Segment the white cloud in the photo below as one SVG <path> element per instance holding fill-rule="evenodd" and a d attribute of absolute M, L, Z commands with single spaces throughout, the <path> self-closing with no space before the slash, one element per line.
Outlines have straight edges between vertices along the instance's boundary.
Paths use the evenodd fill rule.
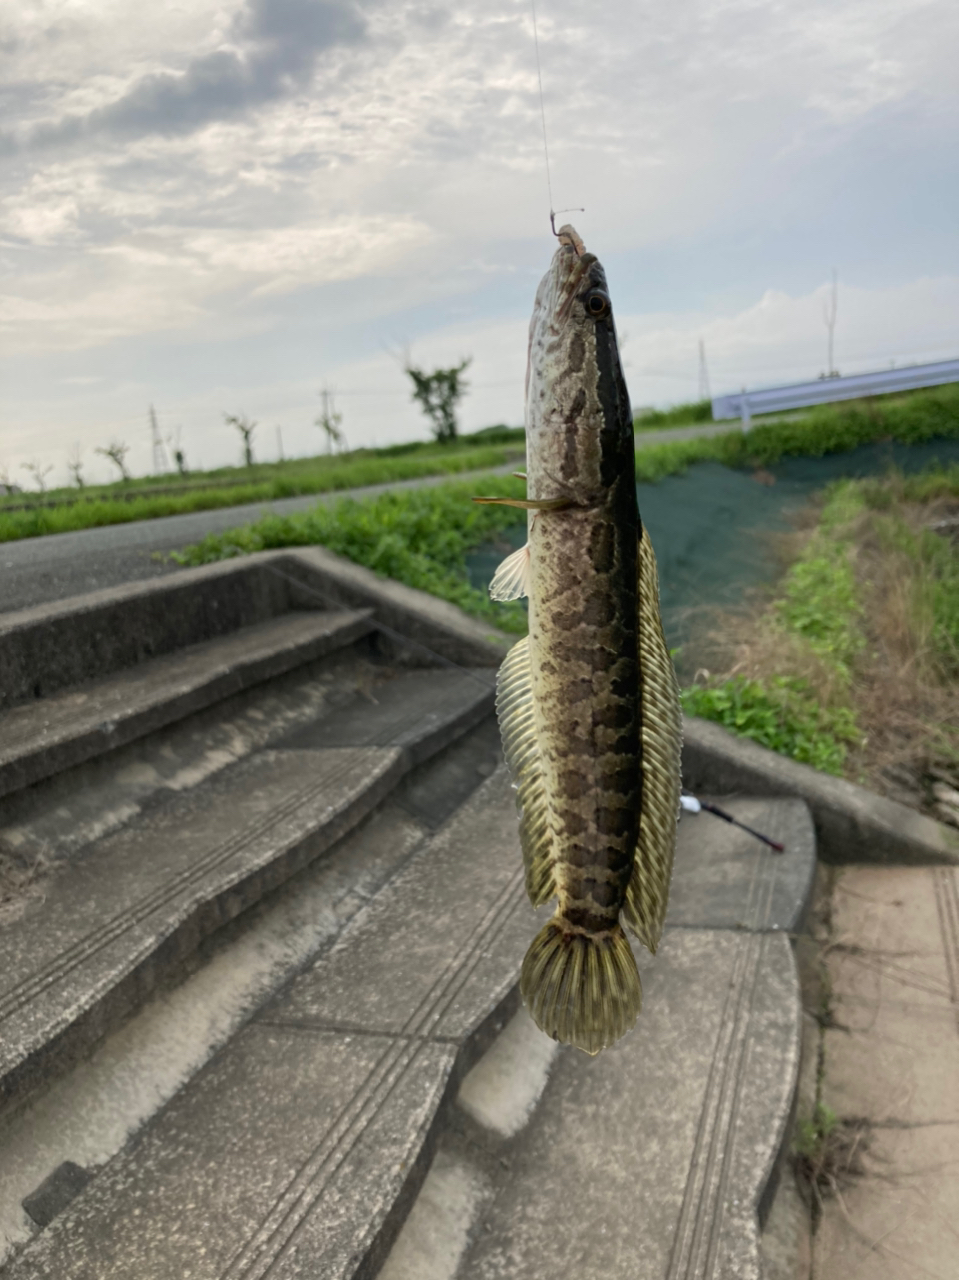
<path fill-rule="evenodd" d="M 107 422 L 138 427 L 150 398 L 181 412 L 213 464 L 233 448 L 214 421 L 226 406 L 280 421 L 305 450 L 319 380 L 338 381 L 357 441 L 422 431 L 383 343 L 410 340 L 427 364 L 476 353 L 468 423 L 519 418 L 511 379 L 522 380 L 524 313 L 549 249 L 536 66 L 527 0 L 495 0 L 447 9 L 421 2 L 254 0 L 134 9 L 120 0 L 1 0 L 9 73 L 0 95 L 4 131 L 20 140 L 45 127 L 46 145 L 9 145 L 0 182 L 0 263 L 7 283 L 0 318 L 4 375 L 5 451 L 18 452 L 21 434 L 58 448 Z M 554 196 L 558 205 L 586 205 L 580 229 L 615 269 L 635 403 L 661 402 L 696 394 L 696 340 L 705 337 L 715 387 L 819 372 L 825 342 L 816 285 L 837 261 L 842 275 L 837 350 L 840 368 L 947 347 L 958 321 L 956 241 L 945 211 L 957 184 L 950 138 L 957 124 L 953 57 L 959 12 L 948 0 L 693 0 L 681 6 L 614 0 L 599 10 L 566 0 L 539 0 L 538 9 Z M 50 390 L 83 377 L 72 400 Z"/>

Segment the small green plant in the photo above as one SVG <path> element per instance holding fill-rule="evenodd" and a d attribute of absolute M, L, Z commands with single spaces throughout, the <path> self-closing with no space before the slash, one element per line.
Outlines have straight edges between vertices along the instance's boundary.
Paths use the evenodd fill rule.
<path fill-rule="evenodd" d="M 304 545 L 321 545 L 383 575 L 441 597 L 504 630 L 522 634 L 526 632 L 526 612 L 521 603 L 498 604 L 468 583 L 465 560 L 466 552 L 517 522 L 513 508 L 472 503 L 471 499 L 478 491 L 493 496 L 523 497 L 524 483 L 511 477 L 487 477 L 473 485 L 451 484 L 420 490 L 390 492 L 364 502 L 345 500 L 288 517 L 270 515 L 248 526 L 211 536 L 173 556 L 180 564 L 195 565 L 267 549 Z"/>
<path fill-rule="evenodd" d="M 685 714 L 714 721 L 738 735 L 827 773 L 841 776 L 849 744 L 859 741 L 853 713 L 847 708 L 829 710 L 815 700 L 805 680 L 793 677 L 776 677 L 765 683 L 737 675 L 712 686 L 693 685 L 682 691 L 682 703 Z"/>
<path fill-rule="evenodd" d="M 820 1101 L 816 1103 L 812 1116 L 797 1121 L 794 1151 L 798 1156 L 811 1161 L 818 1161 L 821 1157 L 824 1146 L 836 1128 L 838 1121 L 836 1113 Z"/>
<path fill-rule="evenodd" d="M 865 1172 L 863 1157 L 870 1144 L 871 1134 L 868 1122 L 840 1119 L 835 1112 L 821 1101 L 817 1101 L 811 1116 L 797 1123 L 793 1146 L 793 1162 L 800 1188 L 811 1209 L 813 1231 L 818 1228 L 825 1200 L 837 1195 Z"/>

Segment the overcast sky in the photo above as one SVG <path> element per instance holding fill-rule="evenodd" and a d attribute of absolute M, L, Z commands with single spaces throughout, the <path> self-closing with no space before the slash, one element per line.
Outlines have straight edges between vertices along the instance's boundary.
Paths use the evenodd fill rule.
<path fill-rule="evenodd" d="M 286 454 L 318 452 L 319 388 L 334 388 L 349 444 L 387 443 L 428 434 L 404 384 L 403 351 L 428 368 L 473 356 L 463 428 L 521 422 L 525 334 L 536 284 L 553 253 L 529 0 L 465 0 L 454 7 L 396 0 L 204 0 L 138 5 L 126 0 L 0 0 L 0 466 L 25 483 L 24 461 L 54 463 L 50 482 L 65 482 L 67 452 L 80 445 L 90 478 L 110 475 L 94 448 L 118 437 L 129 444 L 134 471 L 150 469 L 149 403 L 197 467 L 238 461 L 239 441 L 223 412 L 257 418 L 256 455 L 275 458 L 279 425 Z M 840 272 L 835 361 L 842 372 L 959 355 L 959 239 L 957 235 L 959 8 L 952 0 L 605 0 L 538 0 L 542 73 L 555 205 L 586 207 L 567 216 L 606 265 L 635 407 L 697 397 L 698 341 L 703 338 L 714 392 L 816 375 L 826 366 L 824 307 L 832 266 Z"/>

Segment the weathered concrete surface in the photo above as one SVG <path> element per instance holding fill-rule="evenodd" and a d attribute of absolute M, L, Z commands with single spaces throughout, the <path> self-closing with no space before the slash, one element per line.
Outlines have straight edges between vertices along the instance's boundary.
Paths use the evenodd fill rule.
<path fill-rule="evenodd" d="M 736 792 L 756 796 L 798 796 L 805 800 L 812 811 L 820 857 L 833 863 L 868 862 L 892 864 L 959 864 L 959 832 L 899 804 L 848 781 L 826 775 L 726 731 L 719 725 L 692 717 L 684 721 L 683 784 L 687 791 L 705 790 L 718 795 Z"/>
<path fill-rule="evenodd" d="M 369 611 L 309 612 L 296 611 L 136 665 L 107 677 L 85 683 L 75 690 L 54 694 L 0 713 L 0 797 L 158 730 L 247 688 L 349 645 L 372 629 Z"/>
<path fill-rule="evenodd" d="M 438 752 L 457 736 L 494 710 L 495 674 L 491 669 L 480 669 L 456 671 L 430 669 L 407 672 L 377 687 L 367 699 L 356 698 L 329 716 L 298 729 L 277 744 L 285 748 L 318 750 L 331 746 L 375 745 L 400 747 L 410 752 L 413 762 L 417 763 Z"/>
<path fill-rule="evenodd" d="M 289 583 L 247 558 L 177 572 L 161 582 L 134 583 L 0 615 L 0 708 L 26 702 L 174 651 L 275 617 L 290 609 Z"/>
<path fill-rule="evenodd" d="M 87 1170 L 71 1161 L 64 1161 L 42 1182 L 40 1186 L 23 1200 L 23 1208 L 37 1227 L 44 1228 L 87 1186 L 93 1175 Z"/>
<path fill-rule="evenodd" d="M 798 1056 L 799 999 L 794 965 L 787 938 L 773 934 L 684 929 L 668 931 L 656 960 L 644 966 L 645 1006 L 636 1032 L 595 1059 L 562 1049 L 542 1100 L 525 1133 L 503 1152 L 509 1167 L 460 1275 L 471 1280 L 532 1280 L 544 1276 L 575 1275 L 583 1280 L 606 1280 L 612 1274 L 640 1280 L 761 1278 L 757 1206 L 777 1156 L 789 1112 Z"/>
<path fill-rule="evenodd" d="M 516 1007 L 510 993 L 535 918 L 525 901 L 512 790 L 501 769 L 349 925 L 333 948 L 224 1049 L 54 1223 L 7 1268 L 6 1276 L 164 1278 L 345 1276 L 374 1274 L 425 1172 L 438 1115 L 460 1075 Z"/>
<path fill-rule="evenodd" d="M 832 1026 L 824 1032 L 823 1102 L 837 1113 L 840 1129 L 856 1143 L 851 1163 L 846 1152 L 833 1168 L 842 1199 L 827 1199 L 814 1244 L 816 1280 L 921 1280 L 949 1280 L 959 1273 L 959 1072 L 959 872 L 954 868 L 896 868 L 844 867 L 834 888 L 832 931 L 825 959 L 831 981 Z"/>
<path fill-rule="evenodd" d="M 492 716 L 404 778 L 383 805 L 338 844 L 220 932 L 203 947 L 199 967 L 174 988 L 151 1002 L 96 1048 L 91 1057 L 56 1082 L 0 1129 L 0 1261 L 33 1234 L 20 1204 L 66 1159 L 92 1169 L 102 1166 L 222 1047 L 272 994 L 342 932 L 343 928 L 397 870 L 473 793 L 501 762 L 498 733 Z"/>
<path fill-rule="evenodd" d="M 0 616 L 0 708 L 30 701 L 180 649 L 267 621 L 291 610 L 374 609 L 375 621 L 392 633 L 395 645 L 420 666 L 446 661 L 462 666 L 497 666 L 511 640 L 472 619 L 455 607 L 426 593 L 401 585 L 318 547 L 267 553 L 176 572 L 156 581 L 137 582 Z"/>
<path fill-rule="evenodd" d="M 33 1091 L 51 1071 L 59 1070 L 141 1002 L 160 979 L 194 950 L 201 941 L 329 846 L 370 812 L 407 768 L 399 749 L 356 748 L 321 752 L 264 752 L 94 846 L 51 882 L 44 897 L 31 901 L 21 917 L 0 931 L 0 1100 L 4 1107 Z"/>
<path fill-rule="evenodd" d="M 512 790 L 501 770 L 352 922 L 334 947 L 264 1010 L 8 1269 L 8 1277 L 128 1277 L 371 1276 L 381 1263 L 416 1193 L 457 1080 L 514 1007 L 513 983 L 536 920 L 523 895 Z M 465 1275 L 604 1275 L 615 1257 L 635 1276 L 759 1276 L 757 1207 L 778 1151 L 789 1110 L 798 1046 L 796 972 L 786 938 L 769 930 L 774 897 L 767 892 L 751 929 L 670 929 L 657 960 L 642 962 L 647 995 L 639 1031 L 596 1061 L 561 1049 L 540 1107 L 526 1131 L 520 1118 L 505 1122 L 508 1166 Z M 496 1111 L 475 1087 L 474 1120 Z M 685 828 L 698 845 L 727 831 L 718 821 L 702 836 Z M 510 1055 L 500 1052 L 499 1077 L 509 1073 Z M 774 806 L 763 803 L 757 813 L 770 825 Z M 760 874 L 738 883 L 767 885 Z M 454 1239 L 444 1256 L 459 1257 Z"/>
<path fill-rule="evenodd" d="M 680 827 L 667 933 L 658 957 L 638 956 L 646 995 L 636 1031 L 597 1059 L 551 1044 L 521 1011 L 462 1083 L 456 1111 L 432 1171 L 383 1271 L 388 1280 L 538 1280 L 544 1276 L 604 1277 L 627 1274 L 632 1280 L 761 1278 L 760 1226 L 787 1131 L 801 1046 L 801 1008 L 795 963 L 785 933 L 804 917 L 816 861 L 811 819 L 803 801 L 741 800 L 728 801 L 735 815 L 788 844 L 786 855 L 775 855 L 750 837 L 707 814 L 684 816 Z"/>
<path fill-rule="evenodd" d="M 92 842 L 134 821 L 144 809 L 191 788 L 262 749 L 275 746 L 284 735 L 362 698 L 365 702 L 393 672 L 360 642 L 359 653 L 354 646 L 242 692 L 161 730 L 0 800 L 0 846 L 14 850 L 22 860 L 42 858 L 51 872 Z"/>
<path fill-rule="evenodd" d="M 667 922 L 671 927 L 771 929 L 792 932 L 799 927 L 809 902 L 816 868 L 816 844 L 811 815 L 805 802 L 798 799 L 776 800 L 723 797 L 721 807 L 741 821 L 786 846 L 784 854 L 777 854 L 750 835 L 704 811 L 698 814 L 684 813 L 680 822 Z"/>
<path fill-rule="evenodd" d="M 321 547 L 309 547 L 285 554 L 288 566 L 275 566 L 322 594 L 290 597 L 295 601 L 317 604 L 319 599 L 328 602 L 325 607 L 372 608 L 377 621 L 401 634 L 406 645 L 423 645 L 426 652 L 462 666 L 497 666 L 515 639 L 471 618 L 457 607 L 430 594 L 378 575 Z"/>

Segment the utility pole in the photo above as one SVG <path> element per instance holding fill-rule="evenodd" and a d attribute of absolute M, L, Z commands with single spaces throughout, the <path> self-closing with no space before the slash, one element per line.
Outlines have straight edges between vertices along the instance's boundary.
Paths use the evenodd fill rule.
<path fill-rule="evenodd" d="M 153 474 L 163 474 L 169 470 L 169 464 L 164 444 L 160 434 L 154 408 L 151 404 L 149 414 L 151 428 L 153 449 Z"/>
<path fill-rule="evenodd" d="M 711 396 L 704 341 L 701 337 L 699 340 L 699 381 L 698 398 L 700 402 L 705 401 L 711 401 Z"/>
<path fill-rule="evenodd" d="M 284 456 L 283 445 L 281 429 L 280 425 L 276 425 L 276 430 L 277 444 L 278 460 L 281 462 L 285 461 Z"/>
<path fill-rule="evenodd" d="M 838 376 L 838 372 L 834 367 L 834 334 L 838 302 L 838 274 L 835 266 L 832 270 L 832 282 L 830 298 L 828 303 L 824 303 L 824 319 L 828 333 L 828 346 L 827 351 L 828 355 L 826 377 Z"/>

